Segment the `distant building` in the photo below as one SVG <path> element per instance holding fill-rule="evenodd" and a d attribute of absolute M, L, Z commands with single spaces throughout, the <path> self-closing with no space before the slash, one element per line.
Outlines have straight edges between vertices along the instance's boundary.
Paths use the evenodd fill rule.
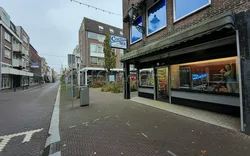
<path fill-rule="evenodd" d="M 41 83 L 42 78 L 41 71 L 41 59 L 36 50 L 31 44 L 29 49 L 30 53 L 29 55 L 30 59 L 30 63 L 31 65 L 30 67 L 31 71 L 34 75 L 34 76 L 30 78 L 30 85 L 33 85 Z"/>
<path fill-rule="evenodd" d="M 105 71 L 103 67 L 104 62 L 104 58 L 103 45 L 105 39 L 105 35 L 108 34 L 114 35 L 122 37 L 123 35 L 122 29 L 103 23 L 84 17 L 79 30 L 79 45 L 77 48 L 79 49 L 81 61 L 82 61 L 81 72 L 83 73 L 81 79 L 81 84 L 91 83 L 92 82 L 99 79 L 104 79 L 105 77 Z M 116 66 L 113 70 L 112 68 L 112 72 L 110 75 L 110 80 L 113 81 L 120 79 L 123 69 L 123 67 L 120 61 L 120 56 L 124 54 L 123 50 L 119 49 L 115 49 L 116 57 L 117 55 L 116 62 Z"/>
<path fill-rule="evenodd" d="M 0 35 L 1 33 L 0 40 L 0 81 L 1 85 L 0 86 L 0 90 L 3 89 L 7 89 L 15 87 L 19 87 L 29 85 L 29 77 L 33 77 L 33 73 L 30 72 L 29 55 L 29 37 L 28 35 L 21 26 L 16 26 L 11 22 L 10 17 L 6 11 L 1 7 L 0 8 Z"/>

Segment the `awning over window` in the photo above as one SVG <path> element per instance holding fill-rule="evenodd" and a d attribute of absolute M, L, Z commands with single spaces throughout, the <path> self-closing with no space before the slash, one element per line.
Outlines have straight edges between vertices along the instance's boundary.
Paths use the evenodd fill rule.
<path fill-rule="evenodd" d="M 164 38 L 157 41 L 151 43 L 147 45 L 124 54 L 122 58 L 121 59 L 122 62 L 137 58 L 144 55 L 156 52 L 161 50 L 184 42 L 198 38 L 211 33 L 215 31 L 220 31 L 221 29 L 228 28 L 234 28 L 233 12 L 228 12 L 226 13 L 225 13 L 195 25 L 182 31 L 180 31 L 172 35 L 165 37 Z"/>

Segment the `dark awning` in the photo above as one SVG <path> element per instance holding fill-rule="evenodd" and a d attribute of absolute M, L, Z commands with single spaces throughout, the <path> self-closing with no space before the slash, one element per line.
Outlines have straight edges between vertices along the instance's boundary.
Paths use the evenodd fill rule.
<path fill-rule="evenodd" d="M 180 31 L 157 41 L 151 43 L 147 45 L 124 54 L 124 55 L 121 59 L 123 62 L 143 56 L 147 54 L 153 53 L 172 46 L 191 40 L 198 38 L 211 33 L 215 31 L 219 31 L 224 28 L 234 28 L 233 12 L 227 12 L 223 14 L 222 14 L 210 19 L 190 27 L 182 31 Z"/>

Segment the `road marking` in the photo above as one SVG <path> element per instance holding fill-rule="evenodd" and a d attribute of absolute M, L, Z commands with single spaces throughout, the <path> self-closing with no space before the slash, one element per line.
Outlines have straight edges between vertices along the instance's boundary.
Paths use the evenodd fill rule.
<path fill-rule="evenodd" d="M 173 156 L 178 156 L 172 152 L 168 150 L 167 152 Z"/>
<path fill-rule="evenodd" d="M 118 115 L 114 115 L 117 117 L 118 119 Z"/>
<path fill-rule="evenodd" d="M 73 128 L 77 126 L 75 125 L 71 126 L 68 128 Z"/>
<path fill-rule="evenodd" d="M 97 119 L 95 119 L 94 122 L 100 120 L 99 118 Z"/>
<path fill-rule="evenodd" d="M 89 123 L 90 122 L 85 122 L 81 124 L 85 124 L 85 125 Z"/>
<path fill-rule="evenodd" d="M 130 126 L 130 124 L 126 122 L 127 125 Z"/>
<path fill-rule="evenodd" d="M 147 138 L 148 136 L 143 133 L 141 133 L 143 136 Z"/>
<path fill-rule="evenodd" d="M 110 117 L 111 116 L 108 116 L 104 117 L 104 119 L 106 119 Z"/>
<path fill-rule="evenodd" d="M 0 143 L 0 152 L 1 152 L 11 139 L 14 137 L 25 135 L 24 139 L 23 139 L 22 143 L 29 142 L 33 134 L 39 132 L 43 130 L 43 128 L 41 129 L 33 130 L 19 133 L 13 134 L 2 136 L 0 136 L 0 140 L 2 140 Z"/>

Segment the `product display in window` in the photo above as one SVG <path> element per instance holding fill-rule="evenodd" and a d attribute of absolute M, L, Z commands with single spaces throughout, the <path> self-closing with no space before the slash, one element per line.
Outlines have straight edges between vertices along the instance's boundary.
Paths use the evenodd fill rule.
<path fill-rule="evenodd" d="M 142 69 L 144 70 L 140 70 L 140 76 L 139 74 L 140 78 L 140 85 L 143 86 L 152 86 L 153 88 L 154 84 L 153 73 L 153 69 Z"/>
<path fill-rule="evenodd" d="M 173 74 L 172 83 L 172 88 L 183 88 L 187 89 L 204 91 L 217 92 L 239 93 L 238 89 L 239 85 L 237 79 L 238 79 L 236 57 L 230 57 L 232 58 L 227 58 L 221 59 L 211 60 L 196 62 L 189 63 L 177 65 L 173 65 L 172 70 Z"/>

